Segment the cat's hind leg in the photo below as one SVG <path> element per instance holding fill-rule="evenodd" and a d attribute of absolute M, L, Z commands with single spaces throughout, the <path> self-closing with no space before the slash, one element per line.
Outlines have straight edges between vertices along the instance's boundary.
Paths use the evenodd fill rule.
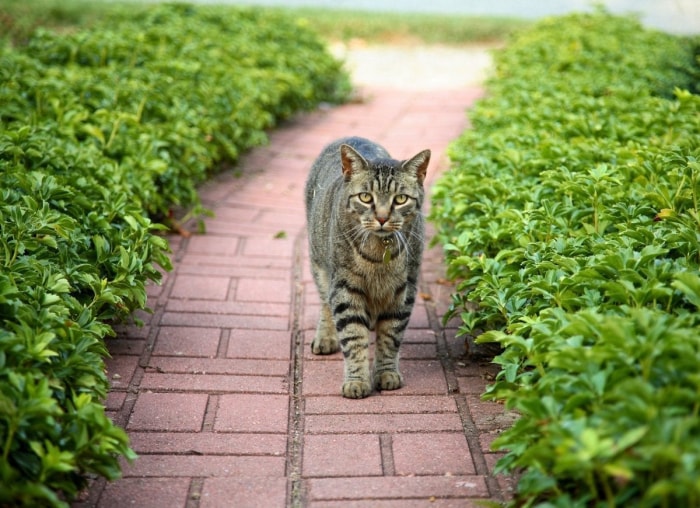
<path fill-rule="evenodd" d="M 311 265 L 313 275 L 318 289 L 322 304 L 320 315 L 315 336 L 312 342 L 311 349 L 313 354 L 322 355 L 332 354 L 338 351 L 340 348 L 338 341 L 333 316 L 328 301 L 328 293 L 329 283 L 326 271 L 317 263 L 312 260 Z"/>

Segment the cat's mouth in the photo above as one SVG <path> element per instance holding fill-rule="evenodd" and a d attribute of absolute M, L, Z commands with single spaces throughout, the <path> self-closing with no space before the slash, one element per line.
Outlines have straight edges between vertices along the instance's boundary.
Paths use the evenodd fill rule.
<path fill-rule="evenodd" d="M 371 232 L 375 234 L 375 235 L 383 239 L 389 238 L 395 234 L 395 231 L 393 230 L 384 229 L 383 227 L 378 228 L 380 229 L 376 229 Z"/>
<path fill-rule="evenodd" d="M 380 235 L 390 235 L 394 233 L 400 229 L 399 225 L 395 223 L 386 222 L 384 223 L 375 223 L 373 230 L 374 232 Z"/>
<path fill-rule="evenodd" d="M 363 226 L 366 231 L 377 236 L 381 238 L 385 238 L 395 234 L 400 231 L 401 227 L 395 223 L 384 222 L 383 224 L 378 222 L 364 223 L 363 222 Z"/>

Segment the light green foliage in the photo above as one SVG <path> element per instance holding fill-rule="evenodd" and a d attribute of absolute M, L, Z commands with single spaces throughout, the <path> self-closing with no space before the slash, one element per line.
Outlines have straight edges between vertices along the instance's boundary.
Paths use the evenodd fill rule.
<path fill-rule="evenodd" d="M 700 237 L 700 96 L 691 93 L 698 76 L 693 42 L 642 29 L 635 21 L 598 13 L 550 19 L 521 34 L 496 56 L 496 74 L 488 86 L 488 94 L 471 113 L 473 127 L 451 146 L 452 168 L 435 187 L 432 216 L 448 256 L 448 272 L 458 283 L 451 315 L 462 315 L 461 333 L 500 343 L 505 349 L 495 360 L 503 369 L 485 396 L 500 399 L 523 416 L 496 440 L 495 446 L 508 452 L 499 465 L 502 470 L 524 469 L 517 496 L 518 505 L 577 506 L 692 506 L 700 504 Z M 467 302 L 478 303 L 478 310 L 470 311 Z"/>
<path fill-rule="evenodd" d="M 361 39 L 370 43 L 420 42 L 432 44 L 444 44 L 459 45 L 498 41 L 531 23 L 520 18 L 484 16 L 450 15 L 398 12 L 386 12 L 340 9 L 333 7 L 274 7 L 256 6 L 257 10 L 272 10 L 286 15 L 307 19 L 307 29 L 312 30 L 328 41 Z M 147 2 L 132 1 L 50 0 L 4 0 L 0 6 L 0 39 L 4 37 L 20 42 L 26 39 L 37 26 L 46 26 L 63 30 L 75 26 L 92 25 L 106 15 L 126 11 L 137 13 L 147 10 Z M 229 9 L 224 2 L 215 2 L 220 6 L 210 6 L 210 12 L 226 13 Z"/>
<path fill-rule="evenodd" d="M 398 12 L 359 11 L 308 7 L 292 9 L 293 14 L 305 16 L 310 22 L 311 27 L 323 37 L 330 41 L 341 40 L 350 42 L 354 39 L 361 39 L 370 43 L 422 42 L 428 44 L 440 44 L 461 45 L 499 41 L 528 25 L 528 21 L 519 18 Z"/>
<path fill-rule="evenodd" d="M 163 218 L 174 204 L 197 206 L 196 187 L 223 161 L 235 160 L 240 152 L 266 140 L 264 130 L 299 110 L 311 108 L 323 100 L 335 100 L 346 78 L 315 36 L 288 18 L 246 10 L 226 10 L 224 16 L 182 5 L 151 8 L 137 16 L 122 14 L 102 26 L 65 35 L 39 31 L 24 46 L 0 52 L 0 324 L 0 506 L 64 506 L 85 483 L 85 474 L 98 474 L 112 480 L 120 475 L 119 457 L 134 458 L 126 434 L 103 413 L 108 384 L 104 370 L 105 336 L 112 334 L 111 322 L 146 306 L 146 282 L 161 280 L 160 268 L 169 270 L 168 244 L 149 217 Z"/>

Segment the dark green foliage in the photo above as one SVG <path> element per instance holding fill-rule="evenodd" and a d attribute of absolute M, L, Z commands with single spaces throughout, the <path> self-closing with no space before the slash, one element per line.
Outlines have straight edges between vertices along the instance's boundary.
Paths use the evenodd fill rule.
<path fill-rule="evenodd" d="M 173 205 L 198 206 L 196 187 L 223 161 L 234 161 L 243 150 L 266 141 L 265 129 L 296 112 L 339 97 L 347 79 L 316 37 L 287 17 L 244 10 L 211 11 L 179 5 L 152 8 L 138 16 L 120 15 L 101 26 L 63 36 L 40 30 L 24 46 L 0 52 L 0 340 L 0 506 L 60 506 L 73 497 L 84 484 L 85 474 L 119 477 L 119 457 L 134 458 L 126 434 L 106 417 L 102 403 L 109 388 L 104 369 L 105 337 L 113 333 L 110 323 L 146 306 L 146 282 L 161 280 L 160 268 L 169 270 L 168 245 L 151 219 L 165 217 Z"/>
<path fill-rule="evenodd" d="M 102 339 L 113 331 L 108 323 L 146 305 L 145 281 L 161 279 L 155 263 L 169 269 L 167 242 L 154 234 L 156 228 L 121 186 L 107 187 L 92 176 L 102 169 L 76 147 L 57 147 L 48 132 L 41 133 L 26 127 L 0 134 L 0 160 L 2 187 L 0 191 L 0 430 L 2 453 L 0 461 L 0 504 L 60 504 L 56 492 L 71 496 L 82 486 L 84 473 L 96 473 L 112 479 L 119 475 L 118 455 L 134 458 L 125 433 L 106 418 L 102 404 L 108 388 L 103 359 L 108 354 Z M 44 146 L 51 152 L 42 154 Z"/>
<path fill-rule="evenodd" d="M 523 470 L 516 505 L 577 506 L 694 506 L 700 504 L 700 247 L 700 96 L 691 93 L 698 78 L 693 42 L 642 29 L 636 21 L 596 13 L 550 19 L 523 33 L 497 55 L 497 71 L 488 93 L 471 114 L 473 126 L 450 148 L 454 167 L 436 186 L 432 215 L 449 258 L 449 274 L 459 282 L 451 315 L 462 315 L 462 333 L 502 344 L 504 351 L 495 360 L 503 369 L 485 396 L 500 399 L 523 416 L 496 440 L 495 446 L 508 452 L 500 464 L 501 470 Z M 470 312 L 466 302 L 478 302 L 478 309 Z"/>
<path fill-rule="evenodd" d="M 266 141 L 265 130 L 297 111 L 312 108 L 322 101 L 340 100 L 348 87 L 338 62 L 328 55 L 319 39 L 297 22 L 280 14 L 253 10 L 211 10 L 181 5 L 152 9 L 135 17 L 113 15 L 110 23 L 66 36 L 39 30 L 25 47 L 0 55 L 0 80 L 2 84 L 0 120 L 11 129 L 12 122 L 23 123 L 30 119 L 30 126 L 48 130 L 60 146 L 91 144 L 109 164 L 100 177 L 126 185 L 151 215 L 164 216 L 172 205 L 192 206 L 197 203 L 196 185 L 203 182 L 220 160 L 236 160 L 241 152 Z"/>

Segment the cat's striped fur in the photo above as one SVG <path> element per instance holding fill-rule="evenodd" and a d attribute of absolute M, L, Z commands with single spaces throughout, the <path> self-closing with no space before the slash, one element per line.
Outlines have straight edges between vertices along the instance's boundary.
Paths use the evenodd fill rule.
<path fill-rule="evenodd" d="M 341 349 L 344 356 L 344 379 L 342 395 L 349 398 L 363 398 L 370 394 L 373 386 L 381 390 L 399 389 L 403 382 L 399 369 L 399 348 L 415 302 L 418 275 L 424 240 L 424 225 L 421 209 L 424 198 L 423 184 L 431 153 L 427 149 L 405 161 L 394 160 L 384 148 L 366 139 L 351 137 L 335 141 L 324 149 L 314 164 L 306 184 L 306 207 L 312 272 L 322 301 L 321 313 L 315 337 L 311 345 L 313 354 L 329 354 Z M 370 330 L 376 330 L 373 377 L 370 371 L 369 356 Z"/>

